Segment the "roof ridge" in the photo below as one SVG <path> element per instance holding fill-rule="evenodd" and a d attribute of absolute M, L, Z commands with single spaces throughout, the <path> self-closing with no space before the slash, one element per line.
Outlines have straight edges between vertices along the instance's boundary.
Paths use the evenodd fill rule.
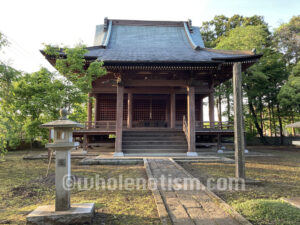
<path fill-rule="evenodd" d="M 172 21 L 154 20 L 137 20 L 119 19 L 107 19 L 103 22 L 106 23 L 108 23 L 108 21 L 112 21 L 112 24 L 115 25 L 124 25 L 141 26 L 184 26 L 184 23 L 188 23 L 188 21 Z"/>

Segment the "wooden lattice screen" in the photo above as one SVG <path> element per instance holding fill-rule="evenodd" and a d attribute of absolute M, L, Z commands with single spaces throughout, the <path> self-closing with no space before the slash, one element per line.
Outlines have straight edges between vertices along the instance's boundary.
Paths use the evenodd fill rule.
<path fill-rule="evenodd" d="M 134 95 L 133 106 L 133 120 L 136 121 L 165 121 L 166 117 L 167 95 L 136 95 L 135 97 Z"/>
<path fill-rule="evenodd" d="M 98 97 L 98 102 L 97 119 L 100 121 L 115 121 L 116 119 L 116 94 L 99 94 Z M 123 120 L 127 120 L 127 94 L 124 95 L 123 112 Z"/>

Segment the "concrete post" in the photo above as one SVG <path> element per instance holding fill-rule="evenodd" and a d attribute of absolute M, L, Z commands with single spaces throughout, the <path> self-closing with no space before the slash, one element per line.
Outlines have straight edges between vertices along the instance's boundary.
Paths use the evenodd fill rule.
<path fill-rule="evenodd" d="M 123 152 L 122 151 L 122 138 L 123 120 L 123 106 L 124 94 L 124 90 L 123 86 L 118 85 L 117 88 L 117 99 L 116 110 L 116 114 L 117 118 L 116 119 L 116 134 L 115 147 L 115 151 L 114 156 L 124 156 Z"/>
<path fill-rule="evenodd" d="M 242 81 L 241 64 L 239 61 L 238 63 L 234 63 L 233 68 L 233 89 L 234 111 L 234 134 L 235 152 L 235 156 L 236 170 L 235 174 L 237 178 L 245 178 L 245 167 L 244 148 L 245 144 L 244 143 L 244 125 L 243 121 L 242 102 Z"/>
<path fill-rule="evenodd" d="M 188 140 L 189 138 L 188 145 L 188 149 L 187 156 L 197 156 L 196 150 L 195 137 L 195 88 L 191 86 L 187 87 L 187 104 L 188 108 L 187 111 L 188 117 L 187 115 L 188 135 Z"/>
<path fill-rule="evenodd" d="M 170 123 L 170 127 L 172 128 L 175 128 L 176 114 L 176 96 L 175 92 L 172 92 L 170 95 L 170 121 L 171 119 Z"/>

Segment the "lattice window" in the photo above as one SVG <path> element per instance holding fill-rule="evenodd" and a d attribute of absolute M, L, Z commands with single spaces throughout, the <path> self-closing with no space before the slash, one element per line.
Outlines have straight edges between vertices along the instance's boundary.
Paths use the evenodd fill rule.
<path fill-rule="evenodd" d="M 134 99 L 133 102 L 133 119 L 134 121 L 149 120 L 150 118 L 150 100 L 148 99 Z"/>
<path fill-rule="evenodd" d="M 182 121 L 184 115 L 187 116 L 187 98 L 186 94 L 179 94 L 181 95 L 176 95 L 176 120 L 178 121 Z"/>
<path fill-rule="evenodd" d="M 98 111 L 97 109 L 98 116 L 98 120 L 101 121 L 112 121 L 116 120 L 116 94 L 99 94 L 98 99 Z M 124 94 L 123 111 L 123 120 L 127 120 L 127 93 L 125 96 Z"/>
<path fill-rule="evenodd" d="M 164 121 L 166 120 L 166 100 L 152 100 L 152 105 L 151 118 L 152 116 L 151 120 Z"/>

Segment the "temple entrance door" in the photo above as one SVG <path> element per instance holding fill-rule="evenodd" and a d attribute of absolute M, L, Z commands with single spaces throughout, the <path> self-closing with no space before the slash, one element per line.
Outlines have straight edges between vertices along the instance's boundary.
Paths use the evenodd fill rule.
<path fill-rule="evenodd" d="M 168 95 L 164 95 L 158 94 L 157 95 L 153 94 L 134 94 L 133 101 L 133 127 L 168 127 L 167 116 L 167 106 L 168 98 L 167 100 Z"/>

